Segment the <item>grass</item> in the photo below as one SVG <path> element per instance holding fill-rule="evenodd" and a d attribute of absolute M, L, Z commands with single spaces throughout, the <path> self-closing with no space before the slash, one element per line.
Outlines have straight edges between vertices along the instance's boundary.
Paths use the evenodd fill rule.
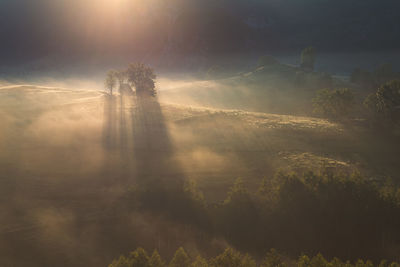
<path fill-rule="evenodd" d="M 240 110 L 226 110 L 164 103 L 161 107 L 174 149 L 173 158 L 182 165 L 187 177 L 197 180 L 201 188 L 213 199 L 221 199 L 225 197 L 220 191 L 238 177 L 242 177 L 247 180 L 250 187 L 255 188 L 264 175 L 272 175 L 279 169 L 304 170 L 310 166 L 314 169 L 320 169 L 326 166 L 337 167 L 349 171 L 360 168 L 367 173 L 384 176 L 394 173 L 391 169 L 384 173 L 378 173 L 380 168 L 374 164 L 368 165 L 374 160 L 370 158 L 374 153 L 386 154 L 378 149 L 381 144 L 375 139 L 373 143 L 365 130 L 355 129 L 319 118 L 251 112 Z M 3 163 L 16 161 L 20 162 L 20 170 L 43 176 L 60 176 L 62 180 L 67 176 L 82 171 L 82 175 L 95 175 L 107 152 L 102 147 L 103 123 L 102 94 L 95 92 L 23 86 L 18 88 L 4 89 L 1 92 L 1 115 L 2 124 L 7 126 L 1 131 L 2 151 L 8 151 L 7 155 L 0 155 Z M 118 161 L 117 153 L 111 150 L 109 154 L 116 154 L 114 161 Z M 131 102 L 124 110 L 128 113 Z M 47 167 L 48 162 L 53 163 Z M 386 151 L 390 155 L 391 151 Z"/>
<path fill-rule="evenodd" d="M 145 177 L 166 172 L 170 176 L 179 175 L 196 181 L 208 201 L 222 201 L 236 178 L 242 177 L 250 190 L 256 190 L 264 176 L 271 177 L 280 169 L 303 172 L 311 168 L 315 171 L 328 167 L 345 172 L 351 172 L 357 169 L 372 177 L 394 177 L 400 171 L 397 156 L 398 146 L 392 139 L 380 138 L 365 129 L 335 123 L 322 119 L 304 116 L 283 115 L 234 109 L 225 109 L 161 102 L 161 114 L 152 111 L 140 118 L 136 100 L 125 97 L 122 107 L 119 96 L 115 96 L 114 112 L 107 111 L 104 95 L 100 92 L 26 86 L 0 89 L 0 198 L 8 203 L 0 209 L 0 217 L 4 223 L 0 230 L 2 251 L 0 256 L 7 260 L 9 251 L 31 251 L 31 257 L 44 254 L 44 262 L 53 260 L 45 257 L 69 258 L 63 254 L 76 253 L 76 247 L 94 250 L 87 254 L 100 255 L 107 245 L 98 241 L 100 232 L 106 234 L 114 230 L 136 233 L 121 243 L 120 247 L 108 248 L 111 254 L 104 254 L 105 260 L 98 256 L 99 261 L 108 262 L 126 247 L 133 248 L 138 236 L 145 240 L 155 239 L 134 229 L 126 220 L 115 230 L 108 219 L 101 217 L 105 210 L 114 210 L 116 202 L 130 186 L 135 184 L 139 173 Z M 170 142 L 167 154 L 153 146 L 150 154 L 137 149 L 137 140 L 156 142 Z M 78 224 L 87 240 L 81 246 L 80 232 L 75 229 Z M 159 139 L 164 126 L 168 132 L 167 139 Z M 103 140 L 110 133 L 115 142 L 109 144 Z M 137 119 L 141 119 L 143 129 L 137 129 Z M 138 165 L 137 157 L 150 163 Z M 49 256 L 41 249 L 49 248 L 53 256 Z M 171 164 L 176 168 L 167 168 L 161 164 Z M 142 224 L 153 223 L 146 217 Z M 149 235 L 154 235 L 154 229 L 149 229 Z M 109 238 L 123 238 L 121 234 Z"/>

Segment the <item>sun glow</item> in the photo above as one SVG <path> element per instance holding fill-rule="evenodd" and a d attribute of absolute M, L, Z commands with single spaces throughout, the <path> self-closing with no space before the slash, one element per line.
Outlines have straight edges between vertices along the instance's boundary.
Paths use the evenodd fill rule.
<path fill-rule="evenodd" d="M 158 43 L 162 44 L 167 25 L 159 21 L 167 21 L 168 13 L 166 6 L 170 5 L 171 1 L 155 0 L 61 0 L 56 1 L 52 0 L 40 0 L 41 4 L 37 6 L 36 12 L 44 18 L 54 18 L 53 23 L 55 26 L 49 28 L 57 28 L 63 31 L 59 32 L 61 41 L 60 49 L 64 51 L 63 42 L 70 44 L 69 49 L 83 52 L 87 54 L 96 53 L 94 54 L 115 53 L 123 53 L 148 47 L 148 43 Z M 52 43 L 54 36 L 52 33 L 44 36 Z M 154 40 L 152 32 L 158 32 L 157 40 Z M 43 23 L 47 23 L 47 20 L 43 19 Z"/>
<path fill-rule="evenodd" d="M 126 7 L 135 2 L 137 5 L 138 1 L 126 0 L 100 0 L 96 1 L 90 0 L 93 2 L 103 9 L 109 9 L 109 11 L 118 10 L 116 11 L 121 11 L 120 9 L 126 8 Z"/>
<path fill-rule="evenodd" d="M 82 40 L 93 48 L 97 45 L 106 45 L 112 43 L 123 43 L 126 38 L 126 32 L 134 32 L 134 27 L 138 24 L 137 15 L 147 4 L 137 0 L 86 0 L 80 1 L 75 0 L 68 2 L 64 2 L 63 6 L 56 7 L 63 10 L 63 19 L 67 29 L 72 32 L 77 40 Z"/>

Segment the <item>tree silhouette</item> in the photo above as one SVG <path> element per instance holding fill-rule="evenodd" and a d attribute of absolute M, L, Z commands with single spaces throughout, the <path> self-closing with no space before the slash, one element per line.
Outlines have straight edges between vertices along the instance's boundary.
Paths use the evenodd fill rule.
<path fill-rule="evenodd" d="M 272 248 L 267 254 L 264 260 L 261 265 L 261 267 L 286 267 L 286 265 L 283 260 L 281 256 L 276 250 Z"/>
<path fill-rule="evenodd" d="M 110 70 L 107 74 L 105 81 L 105 87 L 110 93 L 111 96 L 113 94 L 113 90 L 117 84 L 117 73 L 119 73 L 113 70 Z"/>
<path fill-rule="evenodd" d="M 315 49 L 311 46 L 304 49 L 301 54 L 301 67 L 305 69 L 314 70 L 315 58 Z"/>
<path fill-rule="evenodd" d="M 139 247 L 134 251 L 130 253 L 129 258 L 131 266 L 144 267 L 148 267 L 149 265 L 149 258 L 145 250 L 144 249 Z"/>
<path fill-rule="evenodd" d="M 149 266 L 152 267 L 163 267 L 165 266 L 165 262 L 162 259 L 160 255 L 157 250 L 154 250 L 153 254 L 152 255 L 149 259 Z"/>
<path fill-rule="evenodd" d="M 136 88 L 136 93 L 139 95 L 147 95 L 154 96 L 156 95 L 155 84 L 154 80 L 157 79 L 153 69 L 147 66 L 142 63 L 135 63 L 129 65 L 126 73 L 128 81 L 131 85 Z"/>
<path fill-rule="evenodd" d="M 215 267 L 244 267 L 248 266 L 249 262 L 251 262 L 250 267 L 255 266 L 255 265 L 254 261 L 250 260 L 245 255 L 245 257 L 239 252 L 231 248 L 226 248 L 226 250 L 221 254 L 214 258 L 210 260 L 210 266 Z"/>
<path fill-rule="evenodd" d="M 393 81 L 386 83 L 379 88 L 375 93 L 371 94 L 365 99 L 364 104 L 372 113 L 379 117 L 392 123 L 400 122 L 400 80 L 393 80 Z"/>
<path fill-rule="evenodd" d="M 379 264 L 374 265 L 372 261 L 359 259 L 355 261 L 353 265 L 350 261 L 344 262 L 335 256 L 330 262 L 320 253 L 314 256 L 310 256 L 303 254 L 296 260 L 288 258 L 283 258 L 275 249 L 271 249 L 268 253 L 264 261 L 259 264 L 248 254 L 244 255 L 237 251 L 229 247 L 224 252 L 209 260 L 203 258 L 198 256 L 194 262 L 190 265 L 190 260 L 185 253 L 184 257 L 174 263 L 178 263 L 178 265 L 173 265 L 173 266 L 208 267 L 257 267 L 284 267 L 288 266 L 309 267 L 371 267 L 375 266 L 382 267 L 399 267 L 400 265 L 397 261 L 391 263 L 386 260 L 381 260 Z M 165 266 L 159 254 L 155 252 L 157 260 L 155 264 L 150 259 L 149 262 L 134 260 L 139 255 L 127 257 L 121 256 L 118 260 L 114 260 L 108 267 L 161 267 Z M 181 254 L 185 250 L 181 248 L 177 250 L 173 261 L 176 257 L 177 253 Z M 133 253 L 140 251 L 140 254 L 147 253 L 141 249 L 136 249 Z"/>
<path fill-rule="evenodd" d="M 182 247 L 180 247 L 175 253 L 175 254 L 169 265 L 169 267 L 189 267 L 191 262 L 190 258 Z"/>
<path fill-rule="evenodd" d="M 207 267 L 209 266 L 207 260 L 203 258 L 199 255 L 200 256 L 197 256 L 195 260 L 191 265 L 191 267 Z"/>

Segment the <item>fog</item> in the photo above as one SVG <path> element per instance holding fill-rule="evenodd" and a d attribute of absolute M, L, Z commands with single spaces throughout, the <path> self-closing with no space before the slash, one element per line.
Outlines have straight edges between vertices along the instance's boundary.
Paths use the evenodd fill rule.
<path fill-rule="evenodd" d="M 151 250 L 156 249 L 165 257 L 171 257 L 178 246 L 186 246 L 194 258 L 197 253 L 212 256 L 229 244 L 226 239 L 185 223 L 168 211 L 175 202 L 162 204 L 157 199 L 165 194 L 179 195 L 182 187 L 195 183 L 208 203 L 220 203 L 227 198 L 229 189 L 237 177 L 243 177 L 249 190 L 255 192 L 264 177 L 272 177 L 281 169 L 300 173 L 328 168 L 343 173 L 361 172 L 372 177 L 397 174 L 395 147 L 384 141 L 373 144 L 370 133 L 354 129 L 338 121 L 315 117 L 312 111 L 311 99 L 316 91 L 296 86 L 293 74 L 299 72 L 294 65 L 279 64 L 274 67 L 256 67 L 250 70 L 232 69 L 219 73 L 159 74 L 156 81 L 157 97 L 147 99 L 118 89 L 113 96 L 106 92 L 100 72 L 88 79 L 71 76 L 61 79 L 44 75 L 24 80 L 13 78 L 1 82 L 0 93 L 0 140 L 1 196 L 3 203 L 0 215 L 3 223 L 0 242 L 2 263 L 26 266 L 91 266 L 104 264 L 138 246 Z M 129 205 L 136 205 L 132 198 L 140 188 L 150 188 L 157 197 L 134 209 Z M 319 86 L 318 74 L 308 82 L 310 87 Z M 383 161 L 371 161 L 371 157 L 378 153 Z M 334 78 L 334 84 L 347 83 L 340 78 Z"/>
<path fill-rule="evenodd" d="M 271 254 L 275 264 L 265 263 L 261 266 L 283 266 L 302 265 L 296 261 L 303 253 L 311 257 L 321 252 L 328 261 L 337 257 L 346 262 L 362 259 L 399 261 L 400 219 L 399 104 L 400 69 L 398 0 L 373 1 L 225 0 L 153 0 L 149 1 L 131 0 L 0 0 L 0 208 L 0 266 L 127 266 L 135 260 L 134 250 L 142 246 L 150 255 L 155 249 L 168 264 L 179 247 L 183 247 L 191 261 L 198 256 L 206 258 L 208 266 L 220 266 L 215 257 L 231 246 L 239 254 L 225 255 L 219 259 L 252 257 L 258 265 Z M 274 248 L 281 253 L 277 256 L 270 251 Z M 248 266 L 250 261 L 242 261 L 240 266 Z"/>

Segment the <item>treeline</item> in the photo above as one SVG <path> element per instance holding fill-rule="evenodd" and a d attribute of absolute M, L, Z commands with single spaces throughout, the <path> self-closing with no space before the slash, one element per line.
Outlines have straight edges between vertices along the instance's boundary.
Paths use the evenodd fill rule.
<path fill-rule="evenodd" d="M 303 175 L 278 173 L 274 178 L 265 178 L 257 192 L 251 192 L 246 189 L 243 180 L 238 179 L 230 189 L 226 199 L 220 203 L 207 203 L 193 182 L 186 184 L 184 190 L 165 188 L 157 182 L 131 190 L 125 199 L 131 209 L 144 210 L 163 214 L 169 218 L 191 226 L 210 236 L 224 239 L 237 249 L 261 256 L 268 248 L 275 248 L 293 257 L 303 253 L 314 255 L 320 252 L 329 257 L 338 257 L 351 260 L 367 257 L 375 261 L 383 258 L 396 259 L 395 249 L 400 245 L 400 190 L 391 184 L 378 184 L 359 175 L 335 175 L 328 173 L 315 174 L 310 172 Z"/>
<path fill-rule="evenodd" d="M 285 69 L 272 56 L 261 56 L 257 65 L 266 68 L 271 72 L 277 71 L 285 76 L 287 81 L 292 82 L 296 88 L 304 90 L 317 90 L 315 96 L 312 100 L 313 110 L 314 114 L 336 120 L 363 119 L 368 122 L 370 126 L 374 127 L 392 129 L 400 124 L 400 72 L 395 72 L 391 64 L 382 64 L 372 71 L 369 71 L 357 68 L 351 73 L 350 82 L 347 88 L 336 84 L 331 75 L 325 73 L 313 72 L 316 59 L 316 53 L 314 47 L 306 47 L 301 54 L 301 62 L 300 67 L 291 70 L 287 65 Z M 356 93 L 356 88 L 363 90 Z"/>
<path fill-rule="evenodd" d="M 301 63 L 299 67 L 290 66 L 282 64 L 272 57 L 267 55 L 260 57 L 255 72 L 260 72 L 273 73 L 305 94 L 308 98 L 307 103 L 304 109 L 319 116 L 338 121 L 350 121 L 354 119 L 366 122 L 366 126 L 380 130 L 384 129 L 390 132 L 394 129 L 400 126 L 400 73 L 393 71 L 391 64 L 383 64 L 371 72 L 360 69 L 355 69 L 351 75 L 350 80 L 351 83 L 335 80 L 327 73 L 313 72 L 316 59 L 315 50 L 312 46 L 302 50 L 301 59 Z M 310 99 L 312 103 L 312 108 L 310 108 Z M 310 92 L 315 96 L 308 95 Z"/>
<path fill-rule="evenodd" d="M 375 265 L 369 260 L 364 261 L 359 259 L 353 263 L 348 261 L 344 262 L 338 258 L 334 258 L 330 261 L 325 259 L 320 253 L 313 257 L 302 255 L 296 260 L 291 260 L 280 255 L 275 249 L 271 249 L 266 255 L 264 259 L 259 263 L 248 254 L 243 254 L 231 248 L 227 248 L 224 252 L 214 258 L 206 259 L 199 255 L 192 259 L 185 250 L 181 246 L 175 253 L 172 259 L 167 264 L 156 250 L 149 256 L 145 250 L 141 248 L 136 249 L 127 256 L 121 256 L 110 264 L 109 267 L 195 267 L 258 267 L 285 267 L 289 266 L 308 267 L 371 267 L 375 266 L 384 267 L 399 267 L 400 263 L 394 262 L 390 263 L 384 260 Z"/>
<path fill-rule="evenodd" d="M 353 71 L 350 77 L 350 81 L 355 85 L 362 88 L 365 91 L 370 92 L 361 102 L 356 99 L 355 94 L 352 89 L 344 88 L 331 89 L 331 87 L 327 87 L 328 89 L 319 90 L 313 100 L 314 113 L 330 118 L 339 120 L 353 118 L 360 115 L 370 122 L 370 126 L 396 126 L 400 121 L 400 73 L 394 71 L 391 64 L 384 64 L 379 66 L 374 71 L 369 71 L 358 68 Z"/>
<path fill-rule="evenodd" d="M 313 100 L 314 112 L 325 117 L 338 120 L 350 119 L 358 116 L 363 118 L 368 121 L 370 126 L 375 127 L 380 127 L 384 126 L 385 128 L 392 129 L 400 124 L 400 80 L 392 80 L 383 84 L 371 93 L 367 95 L 361 103 L 358 103 L 352 90 L 348 88 L 334 89 L 327 89 L 319 90 Z"/>

